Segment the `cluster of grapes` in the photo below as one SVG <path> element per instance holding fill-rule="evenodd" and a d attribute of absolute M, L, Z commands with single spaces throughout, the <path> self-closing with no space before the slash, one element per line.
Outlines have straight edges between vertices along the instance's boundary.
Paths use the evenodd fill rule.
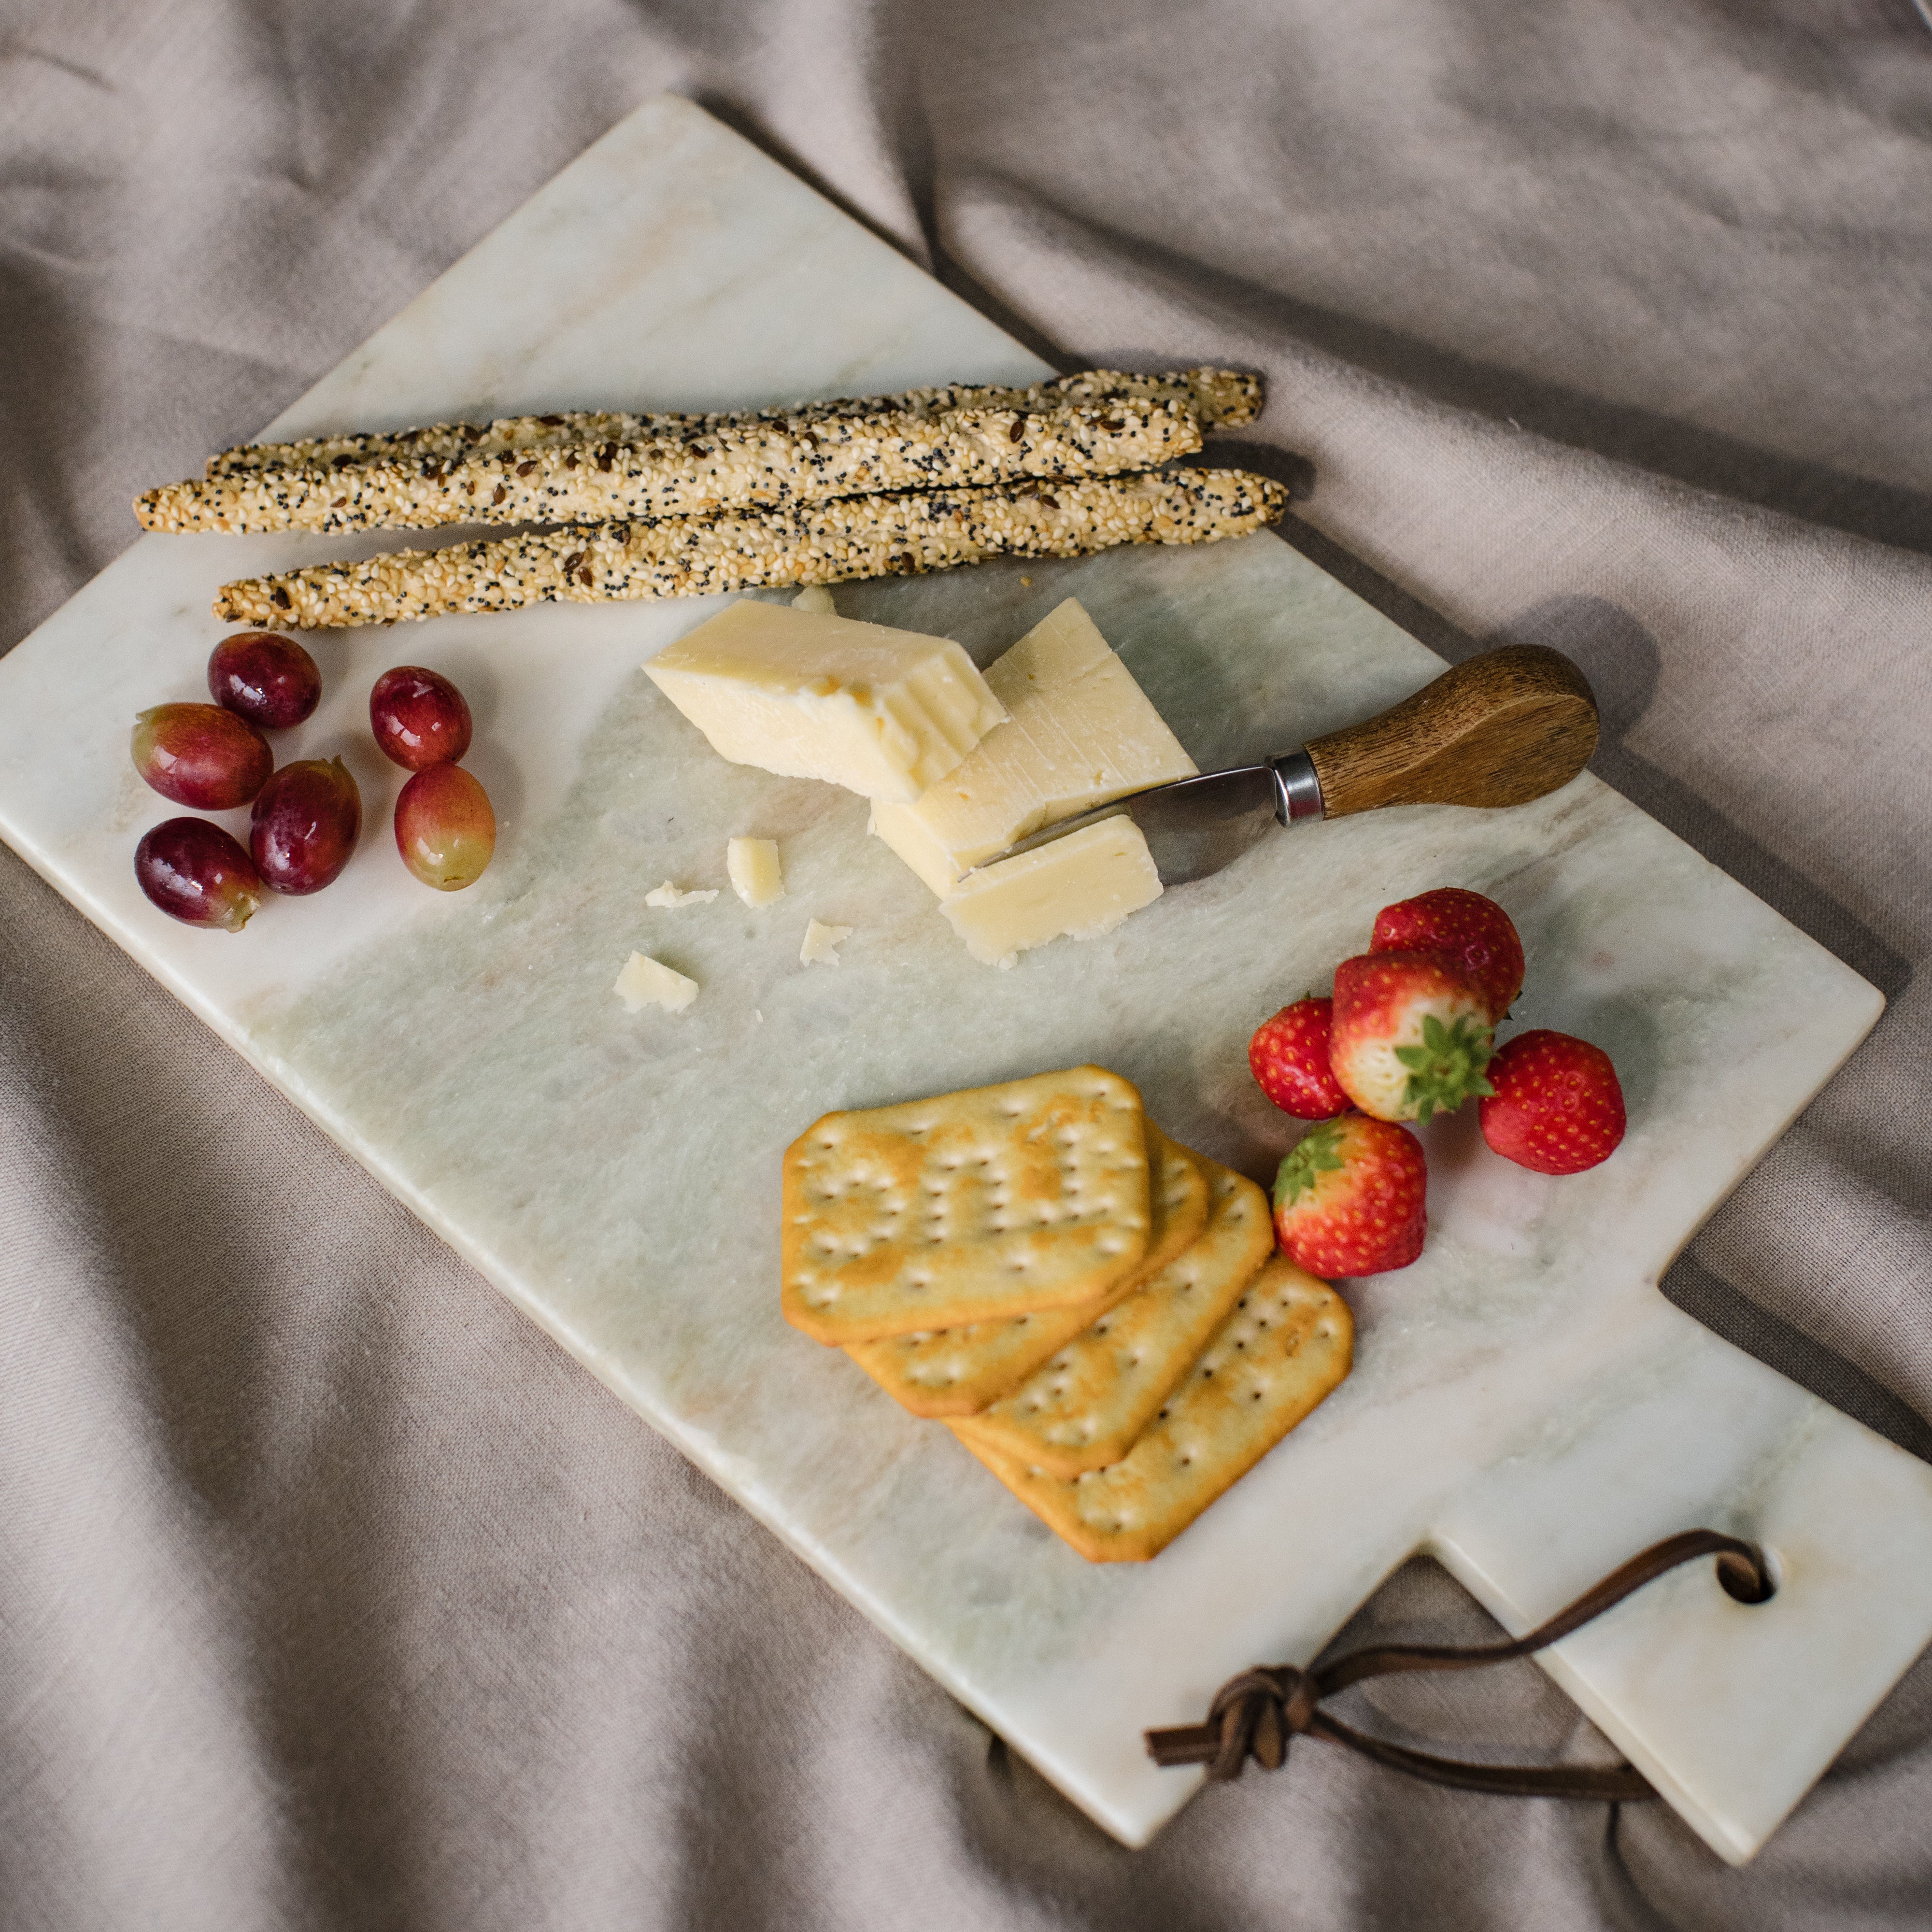
<path fill-rule="evenodd" d="M 166 704 L 139 714 L 130 743 L 134 764 L 142 779 L 171 801 L 206 812 L 252 807 L 248 848 L 208 819 L 182 816 L 154 827 L 141 839 L 135 858 L 136 878 L 149 902 L 184 923 L 238 932 L 260 907 L 264 890 L 297 896 L 319 892 L 339 876 L 354 850 L 362 826 L 361 793 L 341 759 L 297 760 L 277 768 L 263 731 L 290 728 L 313 714 L 322 692 L 315 661 L 298 643 L 270 632 L 250 632 L 225 639 L 210 656 L 207 680 L 214 704 Z M 454 685 L 432 670 L 402 666 L 383 674 L 370 693 L 370 724 L 380 749 L 413 774 L 398 800 L 394 826 L 399 851 L 412 874 L 440 890 L 459 890 L 480 876 L 494 853 L 496 821 L 484 787 L 458 764 L 471 742 L 472 722 L 468 705 Z"/>

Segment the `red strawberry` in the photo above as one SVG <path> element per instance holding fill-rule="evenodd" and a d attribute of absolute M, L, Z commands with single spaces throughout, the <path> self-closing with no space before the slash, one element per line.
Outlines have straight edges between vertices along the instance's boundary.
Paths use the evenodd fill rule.
<path fill-rule="evenodd" d="M 1370 951 L 1399 950 L 1435 952 L 1448 957 L 1474 982 L 1487 1004 L 1491 1022 L 1500 1022 L 1522 988 L 1526 962 L 1520 940 L 1506 911 L 1493 901 L 1467 890 L 1445 886 L 1384 908 L 1375 919 Z"/>
<path fill-rule="evenodd" d="M 1539 1172 L 1559 1174 L 1582 1172 L 1605 1161 L 1624 1138 L 1627 1118 L 1619 1083 L 1608 1054 L 1587 1042 L 1550 1030 L 1538 1029 L 1514 1037 L 1496 1054 L 1489 1068 L 1494 1093 L 1480 1103 L 1480 1130 L 1490 1148 L 1512 1161 Z"/>
<path fill-rule="evenodd" d="M 1364 1112 L 1384 1120 L 1428 1120 L 1434 1112 L 1452 1112 L 1468 1098 L 1492 1091 L 1483 1074 L 1492 1053 L 1492 1024 L 1484 998 L 1469 979 L 1439 954 L 1382 950 L 1347 959 L 1336 970 L 1330 1043 L 1331 1067 L 1342 1088 Z"/>
<path fill-rule="evenodd" d="M 1274 1189 L 1274 1219 L 1280 1249 L 1298 1266 L 1323 1279 L 1369 1275 L 1408 1266 L 1420 1254 L 1425 1233 L 1426 1167 L 1422 1148 L 1411 1132 L 1398 1126 L 1352 1113 L 1313 1127 L 1281 1162 Z"/>
<path fill-rule="evenodd" d="M 1250 1041 L 1248 1059 L 1255 1078 L 1270 1102 L 1290 1114 L 1303 1120 L 1326 1120 L 1346 1112 L 1352 1103 L 1334 1078 L 1330 1064 L 1331 1000 L 1310 995 L 1285 1007 L 1259 1027 Z"/>

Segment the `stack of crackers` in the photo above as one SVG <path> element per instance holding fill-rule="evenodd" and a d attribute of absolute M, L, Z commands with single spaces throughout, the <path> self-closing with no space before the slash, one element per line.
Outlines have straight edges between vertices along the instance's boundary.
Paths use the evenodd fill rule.
<path fill-rule="evenodd" d="M 821 1342 L 838 1346 L 914 1414 L 943 1420 L 975 1456 L 1059 1535 L 1091 1562 L 1145 1560 L 1157 1553 L 1322 1400 L 1351 1366 L 1353 1321 L 1336 1292 L 1276 1254 L 1268 1200 L 1253 1181 L 1172 1142 L 1145 1115 L 1138 1090 L 1120 1076 L 1090 1064 L 920 1101 L 825 1115 L 788 1148 L 784 1164 L 783 1305 L 787 1319 Z"/>

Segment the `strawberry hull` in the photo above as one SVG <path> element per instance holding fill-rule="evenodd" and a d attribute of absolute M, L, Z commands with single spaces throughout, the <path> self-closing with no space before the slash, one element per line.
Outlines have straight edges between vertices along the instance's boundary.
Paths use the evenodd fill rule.
<path fill-rule="evenodd" d="M 1313 1128 L 1280 1162 L 1274 1192 L 1276 1232 L 1281 1250 L 1295 1264 L 1325 1280 L 1368 1276 L 1404 1268 L 1419 1257 L 1426 1235 L 1426 1165 L 1421 1145 L 1406 1128 L 1351 1113 Z"/>
<path fill-rule="evenodd" d="M 1491 1090 L 1484 1072 L 1492 1053 L 1492 1024 L 1486 999 L 1468 976 L 1438 954 L 1385 950 L 1345 960 L 1336 972 L 1330 1042 L 1330 1066 L 1340 1087 L 1364 1114 L 1387 1121 L 1424 1120 Z"/>

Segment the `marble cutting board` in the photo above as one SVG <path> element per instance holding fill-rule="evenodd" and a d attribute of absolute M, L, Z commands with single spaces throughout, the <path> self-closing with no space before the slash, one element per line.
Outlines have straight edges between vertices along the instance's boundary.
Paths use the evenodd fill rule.
<path fill-rule="evenodd" d="M 126 730 L 136 708 L 199 695 L 220 580 L 357 549 L 335 538 L 143 538 L 0 664 L 0 835 L 586 1366 L 694 1459 L 1109 1832 L 1144 1843 L 1197 1786 L 1143 1756 L 1142 1728 L 1196 1718 L 1220 1681 L 1250 1662 L 1308 1658 L 1397 1563 L 1430 1551 L 1516 1631 L 1661 1534 L 1702 1523 L 1760 1540 L 1782 1582 L 1766 1606 L 1732 1603 L 1702 1565 L 1674 1574 L 1540 1660 L 1722 1856 L 1748 1858 L 1932 1636 L 1932 1471 L 1717 1339 L 1664 1300 L 1655 1284 L 1684 1241 L 1869 1030 L 1881 1001 L 1856 976 L 1594 778 L 1514 813 L 1389 812 L 1269 840 L 1218 878 L 1175 890 L 1106 940 L 1038 950 L 1004 974 L 974 964 L 848 794 L 722 764 L 663 703 L 639 666 L 718 602 L 536 610 L 316 639 L 328 695 L 279 757 L 345 754 L 364 790 L 366 849 L 326 894 L 271 903 L 238 938 L 172 926 L 140 898 L 130 862 L 140 831 L 172 812 L 128 768 Z M 1631 1102 L 1629 1140 L 1605 1168 L 1557 1183 L 1489 1157 L 1466 1117 L 1432 1128 L 1431 1244 L 1414 1268 L 1357 1288 L 1358 1367 L 1326 1406 L 1153 1564 L 1091 1568 L 1057 1542 L 937 1426 L 921 1424 L 778 1318 L 775 1206 L 782 1146 L 818 1114 L 1094 1058 L 1128 1074 L 1169 1132 L 1264 1179 L 1292 1132 L 1249 1082 L 1242 1048 L 1254 1023 L 1360 946 L 1380 904 L 1444 882 L 1493 892 L 1518 920 L 1531 962 L 1518 1022 L 1580 1031 L 1613 1052 Z M 1033 356 L 698 108 L 664 97 L 622 123 L 268 429 L 273 436 L 566 406 L 716 407 L 1041 373 Z M 846 613 L 958 637 L 983 663 L 1067 594 L 1079 596 L 1203 767 L 1289 748 L 1420 686 L 1440 662 L 1284 544 L 1267 535 L 1235 544 L 966 572 L 841 590 Z M 386 824 L 402 777 L 374 752 L 363 709 L 374 675 L 398 661 L 433 664 L 469 694 L 502 836 L 490 874 L 461 895 L 427 892 L 395 861 Z M 744 832 L 781 841 L 789 894 L 776 907 L 645 908 L 652 885 L 722 886 L 724 839 Z M 704 986 L 687 1014 L 627 1013 L 609 989 L 633 947 L 663 957 Z M 837 968 L 797 962 L 812 916 L 854 928 Z"/>

